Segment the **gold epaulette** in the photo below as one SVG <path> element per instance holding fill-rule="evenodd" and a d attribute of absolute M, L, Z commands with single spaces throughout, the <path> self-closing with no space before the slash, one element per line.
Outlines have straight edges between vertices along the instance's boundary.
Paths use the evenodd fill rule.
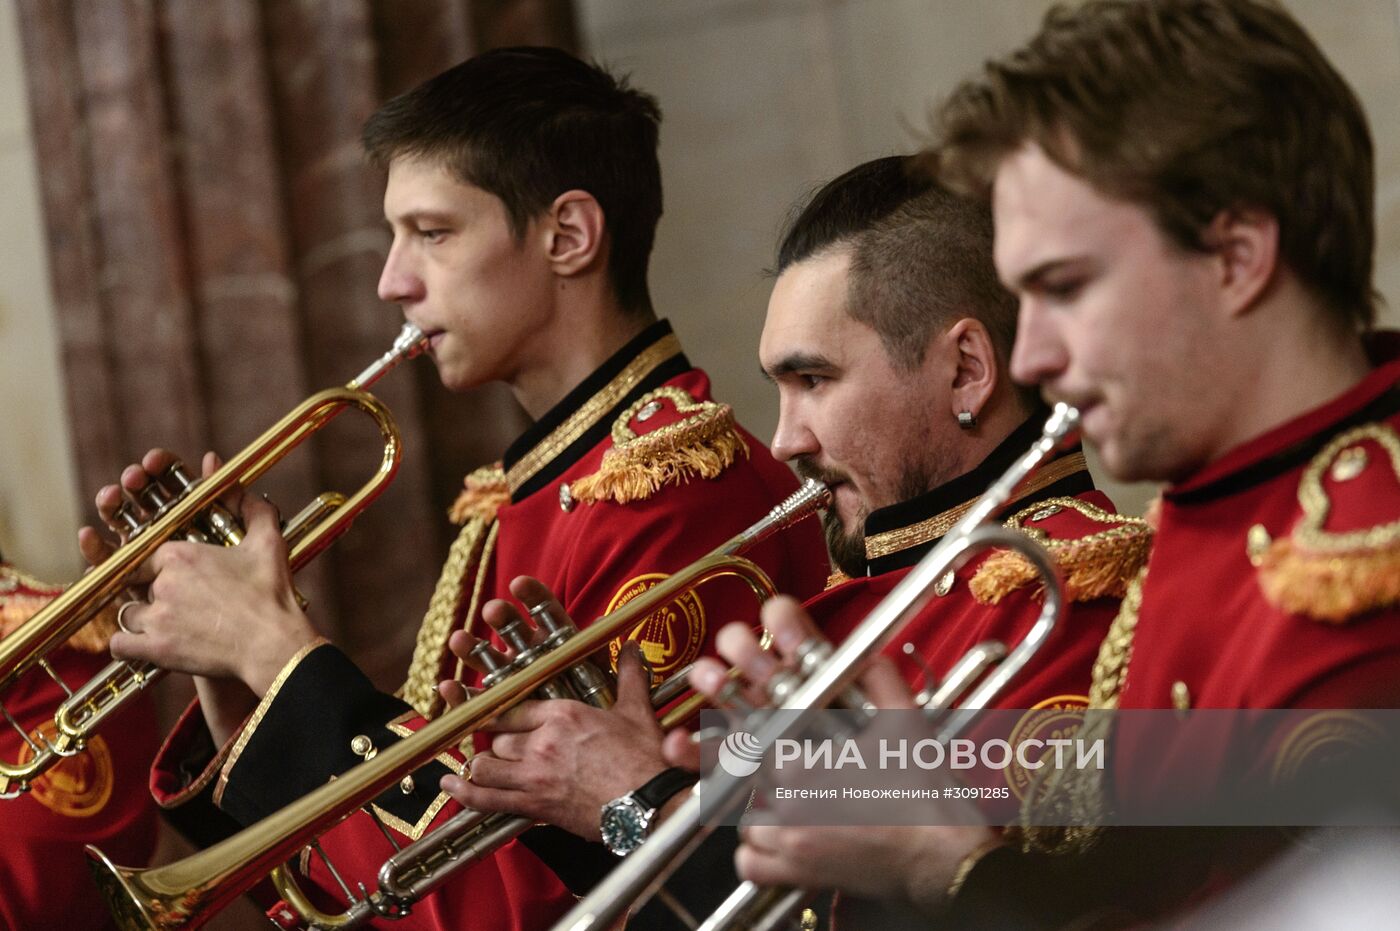
<path fill-rule="evenodd" d="M 612 448 L 605 453 L 598 472 L 572 482 L 569 491 L 574 501 L 589 503 L 611 501 L 621 504 L 647 499 L 667 484 L 681 484 L 694 478 L 713 479 L 722 473 L 739 455 L 748 456 L 748 446 L 739 431 L 730 406 L 692 398 L 686 391 L 673 387 L 661 387 L 642 396 L 616 420 L 611 430 Z M 669 403 L 671 416 L 661 416 L 650 429 L 647 422 L 666 412 Z"/>
<path fill-rule="evenodd" d="M 1103 597 L 1122 598 L 1128 585 L 1145 563 L 1150 552 L 1153 530 L 1145 520 L 1112 513 L 1074 497 L 1055 497 L 1023 509 L 1006 522 L 1007 527 L 1024 532 L 1048 549 L 1062 573 L 1069 601 L 1085 601 Z M 1019 552 L 1001 549 L 985 560 L 971 580 L 970 590 L 980 604 L 995 604 L 1011 593 L 1040 579 L 1039 574 Z M 1105 529 L 1075 536 L 1064 536 L 1069 527 L 1055 527 L 1054 516 L 1067 511 L 1076 513 L 1094 523 L 1110 525 Z"/>
<path fill-rule="evenodd" d="M 0 563 L 0 637 L 8 635 L 64 591 L 66 587 L 43 582 L 6 563 Z M 92 620 L 69 638 L 67 645 L 82 652 L 99 653 L 107 651 L 111 635 L 116 631 L 116 606 L 110 604 Z"/>
<path fill-rule="evenodd" d="M 829 575 L 823 590 L 826 591 L 848 582 L 852 581 L 851 577 L 839 568 L 834 568 Z"/>
<path fill-rule="evenodd" d="M 1400 516 L 1395 513 L 1400 497 L 1400 439 L 1393 428 L 1381 423 L 1370 423 L 1336 436 L 1311 462 L 1301 478 L 1298 495 L 1303 514 L 1288 537 L 1272 540 L 1263 524 L 1251 528 L 1246 545 L 1252 561 L 1258 568 L 1260 585 L 1267 598 L 1282 610 L 1327 623 L 1341 623 L 1373 610 L 1400 606 Z M 1389 521 L 1373 524 L 1378 512 Z M 1329 516 L 1336 517 L 1329 528 Z"/>
<path fill-rule="evenodd" d="M 489 521 L 493 519 L 500 507 L 509 502 L 510 493 L 502 463 L 498 462 L 476 469 L 464 478 L 464 488 L 449 509 L 448 516 L 453 524 L 461 526 L 474 517 Z"/>

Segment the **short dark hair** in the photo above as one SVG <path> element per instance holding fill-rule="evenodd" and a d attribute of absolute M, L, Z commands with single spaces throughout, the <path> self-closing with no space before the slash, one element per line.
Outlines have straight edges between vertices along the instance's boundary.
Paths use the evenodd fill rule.
<path fill-rule="evenodd" d="M 954 194 L 917 171 L 915 160 L 902 155 L 873 160 L 851 169 L 818 190 L 786 228 L 778 252 L 777 272 L 829 249 L 849 247 L 852 253 L 847 309 L 851 317 L 875 329 L 894 364 L 908 371 L 920 364 L 933 337 L 962 316 L 977 319 L 986 326 L 1004 366 L 1008 362 L 1015 335 L 1017 301 L 999 282 L 993 262 L 993 227 L 987 204 Z"/>
<path fill-rule="evenodd" d="M 555 48 L 516 47 L 492 50 L 461 63 L 384 104 L 365 124 L 362 143 L 371 162 L 383 168 L 402 156 L 438 161 L 463 180 L 501 199 L 516 236 L 523 236 L 528 223 L 545 211 L 557 196 L 571 189 L 585 190 L 600 203 L 610 238 L 609 274 L 621 307 L 632 312 L 651 313 L 646 271 L 663 203 L 657 148 L 661 113 L 656 99 L 629 86 L 628 81 Z"/>
<path fill-rule="evenodd" d="M 1059 165 L 1109 196 L 1144 205 L 1168 239 L 1189 250 L 1204 249 L 1203 233 L 1223 210 L 1263 209 L 1278 220 L 1281 259 L 1345 326 L 1359 330 L 1373 323 L 1374 177 L 1372 139 L 1357 97 L 1296 20 L 1275 4 L 1254 0 L 1093 0 L 1079 7 L 1050 9 L 1037 36 L 957 88 L 938 112 L 938 139 L 929 160 L 943 181 L 962 191 L 986 196 L 1001 160 L 1029 141 Z"/>

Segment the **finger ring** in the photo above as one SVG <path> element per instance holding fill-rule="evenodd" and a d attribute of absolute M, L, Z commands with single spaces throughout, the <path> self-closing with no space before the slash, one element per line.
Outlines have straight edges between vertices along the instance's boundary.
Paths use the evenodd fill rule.
<path fill-rule="evenodd" d="M 133 630 L 124 624 L 124 615 L 127 610 L 133 606 L 142 603 L 137 599 L 133 599 L 125 602 L 118 608 L 116 618 L 117 626 L 123 631 L 129 634 L 139 634 L 143 632 Z"/>

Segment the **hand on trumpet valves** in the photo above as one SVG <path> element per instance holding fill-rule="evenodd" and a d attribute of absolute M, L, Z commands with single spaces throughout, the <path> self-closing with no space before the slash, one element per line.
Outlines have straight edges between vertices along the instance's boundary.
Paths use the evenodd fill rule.
<path fill-rule="evenodd" d="M 997 837 L 984 826 L 930 827 L 900 826 L 817 827 L 750 824 L 741 828 L 741 844 L 735 856 L 739 877 L 761 884 L 836 889 L 855 896 L 894 900 L 925 910 L 934 910 L 940 903 L 962 860 Z M 699 659 L 690 675 L 692 687 L 721 704 L 737 690 L 743 702 L 759 708 L 770 704 L 767 688 L 779 671 L 791 671 L 799 667 L 804 649 L 824 639 L 808 613 L 792 598 L 781 596 L 770 600 L 762 610 L 763 627 L 771 634 L 771 650 L 764 650 L 757 635 L 744 624 L 729 624 L 717 634 L 716 648 L 728 667 L 717 659 Z M 888 657 L 878 656 L 856 682 L 864 697 L 880 709 L 911 709 L 916 707 L 912 693 Z M 670 764 L 698 766 L 699 750 L 684 734 L 671 734 L 664 745 Z M 730 667 L 740 670 L 739 681 L 729 675 Z"/>
<path fill-rule="evenodd" d="M 277 512 L 273 506 L 251 495 L 236 495 L 226 503 L 248 528 L 244 541 L 234 548 L 173 540 L 159 546 L 138 575 L 150 600 L 122 608 L 123 629 L 112 636 L 111 651 L 117 659 L 146 661 L 167 669 L 202 676 L 239 679 L 256 695 L 263 694 L 289 659 L 318 636 L 297 604 Z M 152 450 L 140 464 L 124 470 L 121 488 L 106 486 L 98 495 L 99 512 L 106 521 L 123 502 L 122 491 L 134 496 L 175 459 L 164 450 Z M 91 527 L 80 532 L 80 545 L 86 558 L 96 565 L 113 550 Z M 205 476 L 220 467 L 217 457 L 208 453 L 203 464 Z"/>
<path fill-rule="evenodd" d="M 527 816 L 595 841 L 600 840 L 599 813 L 604 803 L 632 791 L 667 768 L 661 753 L 662 735 L 650 700 L 651 672 L 635 643 L 629 643 L 619 654 L 615 706 L 605 710 L 570 699 L 526 701 L 502 716 L 490 726 L 491 750 L 477 753 L 470 762 L 470 778 L 443 777 L 441 788 L 466 807 L 484 811 L 503 811 Z M 566 619 L 563 609 L 546 587 L 532 578 L 520 577 L 511 584 L 511 593 L 526 605 L 548 604 L 555 620 Z M 529 623 L 509 601 L 493 600 L 483 607 L 482 615 L 494 629 L 514 622 Z M 449 641 L 454 654 L 476 667 L 471 651 L 477 639 L 459 630 Z M 453 705 L 465 696 L 459 684 L 443 683 L 441 693 Z"/>

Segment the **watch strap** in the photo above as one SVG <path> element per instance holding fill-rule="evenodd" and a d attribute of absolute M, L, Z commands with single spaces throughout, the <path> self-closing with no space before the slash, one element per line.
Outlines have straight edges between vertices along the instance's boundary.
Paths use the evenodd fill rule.
<path fill-rule="evenodd" d="M 644 809 L 654 811 L 660 808 L 671 798 L 678 793 L 693 786 L 698 780 L 698 774 L 679 767 L 672 767 L 663 771 L 630 794 Z"/>

